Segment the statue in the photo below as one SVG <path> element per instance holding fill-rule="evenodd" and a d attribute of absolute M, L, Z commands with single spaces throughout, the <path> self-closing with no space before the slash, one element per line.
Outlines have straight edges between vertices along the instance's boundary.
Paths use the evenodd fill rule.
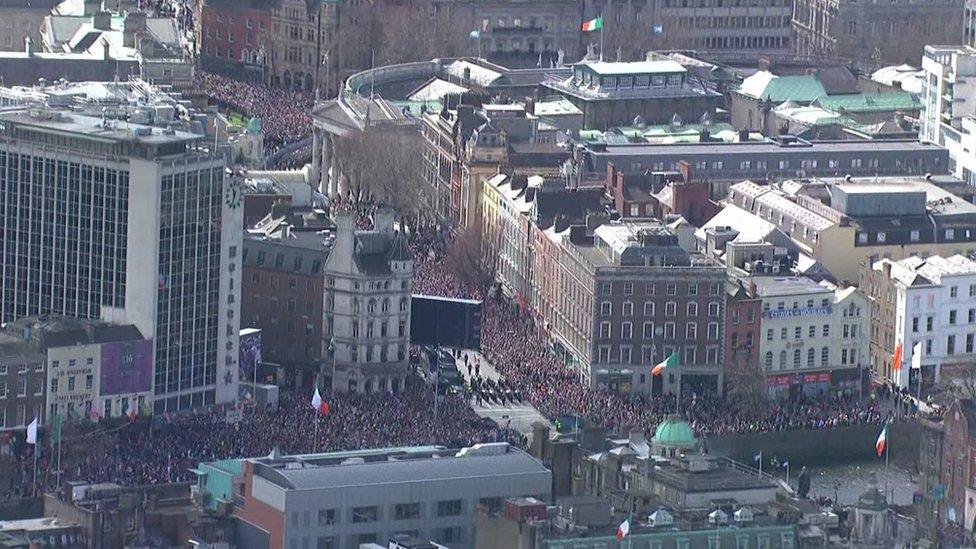
<path fill-rule="evenodd" d="M 584 59 L 592 61 L 597 59 L 595 48 L 595 44 L 590 42 L 587 46 L 587 51 Z"/>
<path fill-rule="evenodd" d="M 558 67 L 562 67 L 564 64 L 564 60 L 565 52 L 561 47 L 557 52 L 557 56 L 556 65 Z"/>
<path fill-rule="evenodd" d="M 616 50 L 616 59 L 615 57 L 616 62 L 621 62 L 622 60 L 622 48 L 618 46 Z"/>
<path fill-rule="evenodd" d="M 805 466 L 802 468 L 797 480 L 797 495 L 802 499 L 806 499 L 810 489 L 810 474 Z"/>

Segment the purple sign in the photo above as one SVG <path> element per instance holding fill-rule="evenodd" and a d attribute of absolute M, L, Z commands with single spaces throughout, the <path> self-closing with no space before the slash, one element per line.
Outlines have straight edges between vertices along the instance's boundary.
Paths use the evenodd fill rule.
<path fill-rule="evenodd" d="M 152 369 L 153 359 L 152 352 L 153 348 L 151 340 L 103 343 L 101 348 L 100 391 L 101 395 L 112 395 L 147 392 L 151 389 Z"/>
<path fill-rule="evenodd" d="M 260 329 L 247 328 L 240 331 L 240 347 L 239 366 L 241 375 L 249 379 L 256 376 L 255 369 L 259 366 L 262 361 L 262 351 L 261 337 L 262 333 Z"/>

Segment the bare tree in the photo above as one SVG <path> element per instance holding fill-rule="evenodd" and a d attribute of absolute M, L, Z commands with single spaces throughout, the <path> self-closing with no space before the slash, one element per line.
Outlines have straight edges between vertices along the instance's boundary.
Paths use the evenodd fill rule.
<path fill-rule="evenodd" d="M 976 364 L 972 364 L 963 366 L 943 369 L 941 373 L 941 379 L 934 389 L 933 393 L 941 400 L 947 402 L 951 402 L 957 399 L 976 399 Z"/>
<path fill-rule="evenodd" d="M 390 5 L 377 15 L 380 39 L 376 42 L 377 46 L 375 53 L 376 65 L 380 65 L 429 60 L 435 58 L 455 57 L 472 54 L 472 48 L 468 33 L 475 29 L 472 15 L 466 6 L 453 7 L 449 3 L 433 4 L 422 2 L 417 4 Z"/>
<path fill-rule="evenodd" d="M 491 286 L 495 279 L 497 260 L 497 256 L 486 256 L 484 235 L 480 228 L 471 226 L 462 230 L 448 250 L 445 260 L 449 271 L 456 273 L 463 285 L 469 288 L 476 288 L 485 294 Z"/>
<path fill-rule="evenodd" d="M 420 141 L 414 132 L 408 132 L 387 128 L 372 128 L 336 139 L 336 157 L 339 169 L 347 184 L 348 194 L 347 199 L 354 203 L 380 203 L 390 206 L 402 216 L 412 217 L 416 214 L 420 204 L 420 190 L 422 186 L 422 157 Z"/>
<path fill-rule="evenodd" d="M 728 371 L 729 396 L 739 414 L 747 418 L 757 418 L 767 410 L 768 398 L 764 372 L 758 365 L 749 361 L 735 361 Z"/>
<path fill-rule="evenodd" d="M 657 13 L 653 20 L 638 17 L 632 13 L 624 13 L 625 7 L 621 6 L 619 17 L 616 11 L 608 12 L 604 17 L 603 38 L 604 60 L 611 61 L 620 61 L 642 61 L 648 51 L 661 50 L 688 49 L 692 47 L 697 30 L 682 27 L 679 18 L 665 13 Z M 584 39 L 598 44 L 601 39 L 598 33 L 589 33 Z"/>

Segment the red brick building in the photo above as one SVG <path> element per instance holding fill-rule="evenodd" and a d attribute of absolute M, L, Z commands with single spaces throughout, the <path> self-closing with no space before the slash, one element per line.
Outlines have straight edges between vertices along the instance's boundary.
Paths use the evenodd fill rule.
<path fill-rule="evenodd" d="M 197 52 L 204 68 L 241 77 L 249 75 L 260 80 L 264 75 L 262 67 L 270 49 L 267 42 L 270 25 L 270 5 L 263 0 L 244 0 L 237 2 L 229 0 L 198 0 L 198 7 L 196 35 Z"/>
<path fill-rule="evenodd" d="M 241 294 L 242 327 L 262 328 L 262 358 L 265 364 L 274 363 L 286 372 L 294 373 L 294 377 L 286 376 L 300 383 L 305 376 L 317 374 L 322 359 L 323 343 L 323 307 L 324 267 L 328 254 L 321 236 L 313 232 L 293 232 L 286 230 L 278 234 L 283 236 L 244 240 L 243 271 Z"/>
<path fill-rule="evenodd" d="M 744 287 L 741 282 L 733 281 L 728 283 L 728 292 L 725 325 L 725 379 L 728 383 L 733 371 L 743 366 L 750 365 L 759 365 L 759 344 L 762 300 L 756 297 L 750 288 Z"/>
<path fill-rule="evenodd" d="M 973 512 L 974 503 L 971 503 L 967 491 L 972 492 L 974 484 L 972 475 L 976 468 L 973 461 L 976 454 L 973 450 L 976 441 L 976 403 L 972 399 L 961 399 L 951 404 L 944 416 L 944 431 L 941 474 L 941 483 L 945 488 L 945 496 L 940 513 L 941 517 L 951 519 L 954 515 L 956 524 L 964 524 L 966 516 Z"/>

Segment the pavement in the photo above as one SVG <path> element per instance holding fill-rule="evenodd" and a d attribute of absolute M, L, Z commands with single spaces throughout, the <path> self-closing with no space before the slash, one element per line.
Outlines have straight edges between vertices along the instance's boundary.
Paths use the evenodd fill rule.
<path fill-rule="evenodd" d="M 541 422 L 553 429 L 553 424 L 528 402 L 516 404 L 497 404 L 485 403 L 479 404 L 473 397 L 470 402 L 472 408 L 479 416 L 491 419 L 501 426 L 513 428 L 524 435 L 531 437 L 533 423 Z M 475 373 L 473 364 L 480 364 L 480 377 L 498 381 L 505 378 L 478 352 L 464 350 L 456 361 L 457 370 L 467 383 Z M 464 361 L 464 356 L 468 356 L 469 363 L 473 365 L 470 376 Z"/>

